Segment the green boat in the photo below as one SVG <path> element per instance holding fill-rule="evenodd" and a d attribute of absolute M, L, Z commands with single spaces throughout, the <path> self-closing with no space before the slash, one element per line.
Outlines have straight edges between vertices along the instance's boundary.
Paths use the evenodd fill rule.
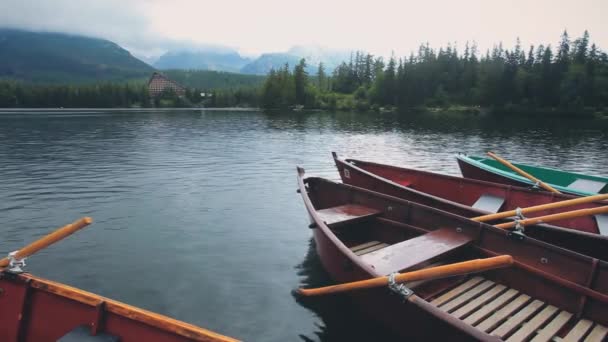
<path fill-rule="evenodd" d="M 567 193 L 581 196 L 585 196 L 608 193 L 608 177 L 595 176 L 549 168 L 513 163 L 517 167 L 546 183 L 562 193 Z M 517 186 L 527 186 L 538 187 L 535 183 L 513 171 L 494 159 L 476 156 L 469 156 L 461 154 L 457 156 L 458 163 L 463 177 Z"/>

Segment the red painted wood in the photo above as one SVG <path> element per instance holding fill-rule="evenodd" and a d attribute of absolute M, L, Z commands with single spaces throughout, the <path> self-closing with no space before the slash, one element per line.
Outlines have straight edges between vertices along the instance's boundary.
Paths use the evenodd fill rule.
<path fill-rule="evenodd" d="M 405 240 L 414 235 L 446 228 L 460 228 L 462 234 L 472 237 L 472 244 L 459 250 L 457 254 L 439 258 L 447 263 L 500 254 L 510 254 L 515 260 L 517 265 L 511 268 L 486 272 L 483 276 L 530 295 L 537 299 L 571 312 L 580 311 L 580 299 L 586 296 L 587 302 L 579 316 L 603 324 L 608 324 L 608 263 L 575 253 L 529 238 L 522 241 L 509 238 L 505 231 L 452 214 L 376 192 L 336 183 L 318 178 L 310 178 L 305 181 L 309 189 L 307 194 L 302 181 L 300 187 L 306 207 L 317 228 L 313 229 L 317 252 L 324 267 L 337 282 L 354 281 L 382 275 L 365 263 L 365 256 L 356 256 L 341 242 L 355 236 L 358 244 L 373 236 L 392 236 L 392 241 Z M 359 305 L 362 311 L 407 338 L 426 339 L 453 339 L 451 337 L 487 340 L 492 337 L 476 334 L 480 332 L 461 321 L 442 316 L 439 309 L 432 307 L 422 300 L 438 290 L 437 282 L 432 281 L 415 288 L 415 294 L 407 304 L 386 289 L 364 290 L 351 293 L 352 300 Z M 355 204 L 383 211 L 378 217 L 359 223 L 355 226 L 338 228 L 340 238 L 320 220 L 315 209 L 320 202 L 336 205 Z M 442 286 L 460 281 L 460 279 L 440 279 Z M 391 224 L 384 219 L 396 220 L 399 224 Z M 590 276 L 595 279 L 589 284 Z"/>
<path fill-rule="evenodd" d="M 236 341 L 236 340 L 152 313 L 144 313 L 140 310 L 115 301 L 108 300 L 117 311 L 110 312 L 103 303 L 103 298 L 78 289 L 72 290 L 64 285 L 28 276 L 17 276 L 0 272 L 0 341 L 9 341 L 38 342 L 55 341 L 79 326 L 91 327 L 91 333 L 105 333 L 119 337 L 121 342 L 149 341 L 155 342 L 216 341 Z M 24 296 L 27 291 L 27 285 L 30 281 L 34 284 L 30 288 L 30 294 L 26 301 Z M 51 286 L 61 291 L 50 290 Z"/>
<path fill-rule="evenodd" d="M 433 173 L 355 160 L 344 161 L 336 158 L 335 162 L 344 183 L 368 189 L 447 211 L 463 217 L 474 217 L 486 214 L 485 212 L 470 206 L 485 193 L 505 198 L 502 210 L 509 210 L 575 198 L 575 196 L 527 190 L 528 189 Z M 603 260 L 608 260 L 608 249 L 603 246 L 608 245 L 608 237 L 599 235 L 596 220 L 592 217 L 583 217 L 574 219 L 562 220 L 554 223 L 570 229 L 561 229 L 553 225 L 539 225 L 525 228 L 527 235 Z M 570 210 L 599 207 L 607 204 L 605 200 L 604 201 L 576 205 L 568 208 Z M 527 216 L 534 217 L 560 212 L 560 209 L 540 211 Z M 411 183 L 407 188 L 398 184 L 406 180 Z M 349 177 L 344 176 L 344 170 L 348 170 Z M 572 232 L 572 228 L 583 233 Z"/>

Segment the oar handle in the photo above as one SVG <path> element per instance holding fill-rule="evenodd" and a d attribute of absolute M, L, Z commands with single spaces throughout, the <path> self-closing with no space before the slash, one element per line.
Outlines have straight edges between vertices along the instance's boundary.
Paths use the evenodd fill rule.
<path fill-rule="evenodd" d="M 511 169 L 516 172 L 522 176 L 527 178 L 532 181 L 539 184 L 543 188 L 548 191 L 556 193 L 560 193 L 559 191 L 535 177 L 526 172 L 514 165 L 508 161 L 498 156 L 492 152 L 487 152 L 487 155 L 491 157 L 507 167 Z"/>
<path fill-rule="evenodd" d="M 590 208 L 577 210 L 566 212 L 543 216 L 526 219 L 517 221 L 504 223 L 496 225 L 494 226 L 496 227 L 505 229 L 514 227 L 518 224 L 522 226 L 538 224 L 543 223 L 547 223 L 564 219 L 568 219 L 586 216 L 608 213 L 608 206 L 601 206 L 603 207 Z"/>
<path fill-rule="evenodd" d="M 529 207 L 520 209 L 521 214 L 526 214 L 544 210 L 554 209 L 566 207 L 581 204 L 604 200 L 608 199 L 608 194 L 601 194 L 597 195 L 577 198 L 573 199 L 550 203 Z M 472 218 L 473 221 L 483 222 L 495 220 L 509 217 L 514 216 L 518 214 L 518 210 L 511 210 L 509 211 L 501 212 L 494 214 L 490 214 Z"/>
<path fill-rule="evenodd" d="M 400 283 L 414 281 L 436 279 L 472 273 L 476 273 L 509 266 L 513 264 L 513 258 L 509 255 L 503 255 L 490 258 L 472 260 L 429 268 L 405 273 L 397 274 L 394 279 L 396 283 Z M 385 276 L 365 280 L 312 289 L 298 289 L 299 293 L 305 296 L 314 296 L 337 293 L 355 290 L 386 286 L 389 284 L 389 277 Z"/>
<path fill-rule="evenodd" d="M 83 218 L 62 227 L 40 239 L 19 250 L 14 257 L 20 259 L 27 257 L 35 253 L 68 236 L 92 223 L 92 219 L 89 217 L 83 217 Z M 4 258 L 0 260 L 0 267 L 5 267 L 9 265 L 9 258 Z"/>

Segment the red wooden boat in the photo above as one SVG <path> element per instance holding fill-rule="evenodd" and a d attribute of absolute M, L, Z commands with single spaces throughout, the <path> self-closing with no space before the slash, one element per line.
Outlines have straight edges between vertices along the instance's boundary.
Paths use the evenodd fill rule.
<path fill-rule="evenodd" d="M 419 204 L 376 192 L 318 178 L 304 178 L 304 170 L 298 169 L 299 189 L 310 217 L 317 252 L 324 267 L 336 282 L 341 283 L 388 275 L 397 272 L 424 268 L 433 265 L 506 254 L 510 255 L 516 260 L 512 267 L 471 275 L 411 283 L 401 287 L 367 289 L 349 293 L 352 299 L 372 319 L 376 319 L 390 329 L 406 337 L 424 340 L 444 338 L 453 341 L 469 341 L 474 339 L 488 341 L 508 340 L 513 341 L 551 341 L 560 338 L 569 341 L 603 341 L 608 333 L 608 263 L 563 249 L 534 239 L 514 239 L 504 230 Z"/>
<path fill-rule="evenodd" d="M 237 340 L 196 326 L 75 288 L 22 272 L 18 262 L 3 269 L 3 262 L 7 260 L 3 258 L 0 262 L 0 341 L 38 342 L 55 341 L 107 342 L 114 341 L 118 342 L 143 341 L 150 342 L 237 341 Z M 52 242 L 40 240 L 26 248 L 37 250 L 45 247 L 40 244 L 50 244 L 90 223 L 90 219 L 84 219 L 64 227 L 72 230 L 57 238 L 59 231 L 46 237 Z"/>
<path fill-rule="evenodd" d="M 500 211 L 504 211 L 578 198 L 577 196 L 537 191 L 519 187 L 463 178 L 351 159 L 342 160 L 333 152 L 334 160 L 343 182 L 352 185 L 380 192 L 440 209 L 462 216 L 470 218 Z M 608 217 L 604 214 L 593 216 L 586 216 L 556 221 L 552 225 L 544 224 L 529 227 L 525 229 L 525 234 L 578 252 L 608 261 Z M 595 208 L 608 205 L 608 200 L 568 206 L 567 211 L 589 208 Z M 538 211 L 525 216 L 538 217 L 565 211 L 561 208 Z"/>

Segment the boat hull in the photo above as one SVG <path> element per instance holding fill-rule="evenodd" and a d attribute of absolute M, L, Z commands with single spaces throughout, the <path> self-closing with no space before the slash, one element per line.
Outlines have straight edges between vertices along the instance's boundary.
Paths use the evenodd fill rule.
<path fill-rule="evenodd" d="M 565 171 L 557 169 L 521 164 L 512 164 L 529 174 L 536 177 L 560 192 L 580 196 L 588 196 L 605 193 L 608 193 L 608 178 L 604 177 Z M 505 184 L 535 187 L 535 183 L 527 178 L 515 172 L 497 161 L 480 157 L 463 155 L 458 155 L 457 158 L 459 166 L 464 177 L 474 179 L 485 180 Z"/>
<path fill-rule="evenodd" d="M 607 324 L 606 305 L 607 263 L 532 239 L 514 239 L 505 231 L 432 208 L 384 194 L 318 178 L 303 179 L 304 171 L 299 169 L 299 189 L 309 216 L 313 219 L 312 229 L 316 251 L 323 267 L 337 283 L 380 277 L 393 273 L 433 266 L 435 262 L 446 265 L 458 261 L 501 255 L 511 255 L 515 261 L 512 267 L 485 272 L 480 276 L 521 292 L 529 297 L 577 314 L 600 324 Z M 349 292 L 349 296 L 362 313 L 403 337 L 418 340 L 499 340 L 497 336 L 489 335 L 490 330 L 479 328 L 462 320 L 463 316 L 455 316 L 452 310 L 435 301 L 470 278 L 450 277 L 417 284 L 406 284 L 415 292 L 409 296 L 392 294 L 388 288 L 366 289 Z M 374 251 L 363 251 L 360 244 L 368 245 L 366 241 L 386 243 L 378 249 L 373 245 Z M 455 242 L 461 239 L 468 241 L 463 245 Z M 362 216 L 374 212 L 373 216 Z M 429 236 L 442 237 L 437 240 Z M 593 277 L 593 284 L 588 284 Z"/>
<path fill-rule="evenodd" d="M 516 196 L 507 200 L 505 205 L 510 206 L 503 210 L 512 210 L 520 206 L 524 207 L 555 202 L 553 201 L 575 198 L 571 196 L 556 195 L 543 192 L 528 191 L 524 189 L 465 179 L 419 171 L 393 167 L 389 171 L 397 173 L 403 173 L 401 179 L 415 179 L 421 183 L 433 183 L 436 188 L 434 193 L 442 196 L 433 195 L 417 190 L 419 187 L 412 188 L 401 185 L 368 171 L 373 170 L 378 172 L 379 168 L 390 168 L 379 164 L 356 161 L 354 165 L 350 162 L 341 160 L 336 157 L 335 161 L 343 183 L 371 190 L 446 211 L 463 217 L 470 218 L 487 214 L 487 212 L 444 198 L 446 197 L 472 203 L 474 199 L 487 192 L 505 197 Z M 575 219 L 563 220 L 556 223 L 568 228 L 550 225 L 536 225 L 526 229 L 526 235 L 568 249 L 603 260 L 608 260 L 608 236 L 600 235 L 595 218 L 591 217 L 583 217 Z M 597 207 L 606 204 L 598 203 L 588 203 L 571 207 L 571 210 Z M 550 210 L 533 213 L 530 217 L 541 216 L 556 213 Z M 397 181 L 400 176 L 391 177 Z"/>
<path fill-rule="evenodd" d="M 161 315 L 141 309 L 62 284 L 26 274 L 17 275 L 6 272 L 0 272 L 0 341 L 32 341 L 37 342 L 56 341 L 68 334 L 80 334 L 99 335 L 118 338 L 122 342 L 139 341 L 162 342 L 211 341 L 237 341 L 231 338 Z"/>
<path fill-rule="evenodd" d="M 463 177 L 471 179 L 475 179 L 490 182 L 502 184 L 509 185 L 532 188 L 533 184 L 530 182 L 522 182 L 482 169 L 463 160 L 457 157 L 457 162 Z"/>

